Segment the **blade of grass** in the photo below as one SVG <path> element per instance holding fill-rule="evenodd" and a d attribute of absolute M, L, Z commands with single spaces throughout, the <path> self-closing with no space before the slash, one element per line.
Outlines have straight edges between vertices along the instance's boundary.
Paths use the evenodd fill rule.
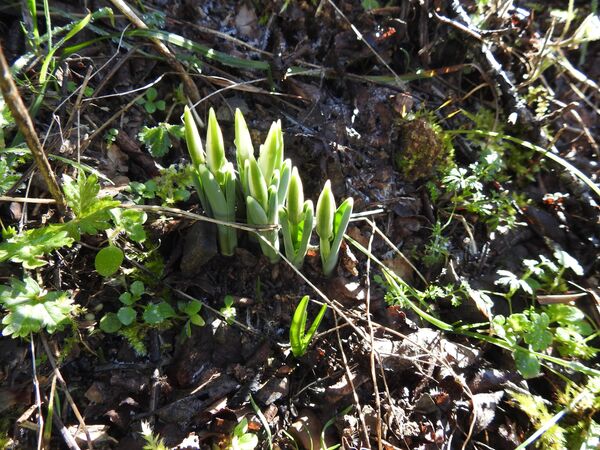
<path fill-rule="evenodd" d="M 251 395 L 250 395 L 249 399 L 254 410 L 264 428 L 267 439 L 267 443 L 269 450 L 273 450 L 272 439 L 272 434 L 268 422 L 266 418 L 258 406 L 255 402 Z"/>
<path fill-rule="evenodd" d="M 45 57 L 40 70 L 39 81 L 41 85 L 45 84 L 47 80 L 49 66 L 53 59 L 53 57 L 56 52 L 62 45 L 73 37 L 81 31 L 88 25 L 92 18 L 92 14 L 88 13 L 84 18 L 79 21 L 68 31 L 66 35 L 57 42 L 56 46 L 51 47 Z M 51 33 L 47 34 L 50 36 Z"/>
<path fill-rule="evenodd" d="M 40 40 L 39 31 L 37 21 L 37 9 L 36 0 L 27 0 L 26 4 L 28 12 L 30 16 L 32 23 L 32 32 L 35 46 L 38 47 Z"/>
<path fill-rule="evenodd" d="M 261 70 L 270 71 L 270 63 L 263 61 L 257 61 L 234 57 L 197 43 L 191 40 L 174 33 L 160 30 L 142 29 L 128 31 L 127 35 L 132 36 L 136 36 L 159 39 L 161 40 L 188 50 L 200 53 L 208 59 L 216 61 L 228 66 L 240 69 Z"/>
<path fill-rule="evenodd" d="M 45 22 L 46 20 L 46 29 L 49 31 L 46 33 L 47 37 L 48 49 L 52 49 L 52 37 L 53 37 L 51 20 L 49 7 L 48 0 L 44 0 L 43 3 Z"/>
<path fill-rule="evenodd" d="M 47 417 L 44 424 L 44 428 L 43 432 L 42 441 L 45 448 L 49 448 L 53 423 L 53 418 L 55 402 L 56 384 L 57 380 L 56 376 L 52 376 L 52 380 L 50 393 L 48 399 L 47 413 Z"/>
<path fill-rule="evenodd" d="M 55 37 L 60 34 L 67 32 L 72 29 L 77 24 L 75 16 L 58 10 L 60 16 L 73 20 L 73 22 L 63 26 L 55 27 L 50 31 L 39 37 L 40 41 L 47 40 L 50 33 Z M 17 58 L 11 67 L 11 73 L 16 77 L 36 56 L 34 52 L 29 52 Z M 112 10 L 110 8 L 104 7 L 92 13 L 92 19 L 88 27 L 93 28 L 92 22 L 95 20 L 107 17 L 114 17 Z M 71 53 L 63 53 L 63 56 L 67 56 Z M 95 28 L 95 32 L 99 32 L 99 28 Z M 52 12 L 57 12 L 54 8 Z"/>

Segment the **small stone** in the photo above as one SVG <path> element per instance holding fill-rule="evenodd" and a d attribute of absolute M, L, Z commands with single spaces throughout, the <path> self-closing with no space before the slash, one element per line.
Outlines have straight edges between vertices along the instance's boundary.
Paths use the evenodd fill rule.
<path fill-rule="evenodd" d="M 287 396 L 289 389 L 289 378 L 281 378 L 273 377 L 268 380 L 264 387 L 256 394 L 256 399 L 262 403 L 268 406 L 282 398 Z"/>
<path fill-rule="evenodd" d="M 188 229 L 184 242 L 183 254 L 180 266 L 183 274 L 187 276 L 197 275 L 202 271 L 202 267 L 218 253 L 216 238 L 216 229 L 215 225 L 203 222 L 197 222 Z"/>

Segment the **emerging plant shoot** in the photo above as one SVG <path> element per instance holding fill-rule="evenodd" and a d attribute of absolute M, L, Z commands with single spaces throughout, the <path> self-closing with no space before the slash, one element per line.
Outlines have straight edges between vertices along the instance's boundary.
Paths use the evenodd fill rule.
<path fill-rule="evenodd" d="M 331 190 L 330 180 L 327 180 L 317 202 L 316 221 L 316 229 L 320 239 L 320 252 L 323 270 L 325 276 L 331 275 L 337 263 L 339 255 L 339 251 L 344 234 L 346 230 L 352 213 L 353 203 L 352 197 L 348 198 L 336 209 L 335 199 Z"/>

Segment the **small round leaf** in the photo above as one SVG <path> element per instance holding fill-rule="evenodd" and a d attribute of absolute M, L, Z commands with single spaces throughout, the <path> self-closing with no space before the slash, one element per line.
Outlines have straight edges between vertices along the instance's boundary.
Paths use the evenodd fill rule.
<path fill-rule="evenodd" d="M 126 326 L 130 325 L 134 321 L 136 317 L 136 313 L 134 309 L 128 306 L 124 307 L 121 307 L 118 312 L 117 315 L 119 320 L 122 324 Z"/>
<path fill-rule="evenodd" d="M 129 288 L 129 290 L 134 297 L 139 298 L 143 295 L 145 291 L 145 287 L 143 282 L 138 280 L 133 282 Z"/>
<path fill-rule="evenodd" d="M 95 267 L 97 272 L 101 275 L 105 277 L 111 276 L 118 271 L 123 261 L 124 257 L 123 251 L 119 248 L 113 245 L 109 245 L 98 252 L 95 258 Z"/>
<path fill-rule="evenodd" d="M 122 324 L 116 314 L 111 312 L 106 314 L 100 321 L 100 326 L 101 330 L 107 333 L 114 333 L 120 329 Z"/>
<path fill-rule="evenodd" d="M 540 374 L 540 363 L 537 357 L 526 350 L 522 349 L 517 349 L 513 354 L 516 365 L 518 370 L 525 379 L 534 378 Z"/>

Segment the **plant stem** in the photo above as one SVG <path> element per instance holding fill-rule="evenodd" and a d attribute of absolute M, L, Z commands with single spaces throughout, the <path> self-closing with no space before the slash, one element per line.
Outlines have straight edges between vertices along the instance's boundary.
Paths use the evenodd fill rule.
<path fill-rule="evenodd" d="M 32 121 L 27 109 L 20 96 L 16 85 L 13 79 L 1 46 L 0 47 L 0 89 L 17 125 L 33 155 L 35 163 L 47 186 L 50 193 L 56 202 L 58 210 L 61 216 L 65 215 L 67 210 L 67 206 L 65 198 L 51 167 L 37 135 Z"/>

